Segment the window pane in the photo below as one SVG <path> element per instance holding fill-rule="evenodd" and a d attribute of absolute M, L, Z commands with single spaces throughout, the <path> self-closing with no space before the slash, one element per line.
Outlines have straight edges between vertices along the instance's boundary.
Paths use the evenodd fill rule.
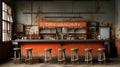
<path fill-rule="evenodd" d="M 2 3 L 2 10 L 7 11 L 7 3 L 6 5 L 3 1 Z"/>
<path fill-rule="evenodd" d="M 12 36 L 11 35 L 11 31 L 8 31 L 7 36 L 7 40 L 11 40 Z"/>
<path fill-rule="evenodd" d="M 2 25 L 2 29 L 5 30 L 7 30 L 7 22 L 3 21 Z"/>
<path fill-rule="evenodd" d="M 10 22 L 9 27 L 11 31 L 12 29 L 12 24 Z"/>
<path fill-rule="evenodd" d="M 8 5 L 7 8 L 8 10 L 7 11 L 10 16 L 12 13 L 11 9 Z"/>
<path fill-rule="evenodd" d="M 1 41 L 7 41 L 11 40 L 12 36 L 11 33 L 13 32 L 10 31 L 8 32 L 3 32 L 2 35 L 3 35 L 2 38 L 3 40 Z"/>
<path fill-rule="evenodd" d="M 7 13 L 3 11 L 2 14 L 2 19 L 4 20 L 8 20 L 8 14 Z"/>
<path fill-rule="evenodd" d="M 5 41 L 5 35 L 6 34 L 2 33 L 2 41 Z"/>
<path fill-rule="evenodd" d="M 10 22 L 13 22 L 12 16 L 10 16 Z"/>
<path fill-rule="evenodd" d="M 12 24 L 10 23 L 8 23 L 8 30 L 12 30 Z"/>
<path fill-rule="evenodd" d="M 12 37 L 12 23 L 10 22 L 13 22 L 12 16 L 12 12 L 11 7 L 6 4 L 3 2 L 2 5 L 3 5 L 2 9 L 3 7 L 2 16 L 2 20 L 3 18 L 2 25 L 2 41 L 10 41 Z"/>
<path fill-rule="evenodd" d="M 10 30 L 10 23 L 6 24 L 8 25 L 8 30 Z"/>
<path fill-rule="evenodd" d="M 13 22 L 12 17 L 11 15 L 8 15 L 7 21 Z"/>
<path fill-rule="evenodd" d="M 2 38 L 4 42 L 5 41 L 7 40 L 7 33 L 1 33 L 3 34 Z"/>

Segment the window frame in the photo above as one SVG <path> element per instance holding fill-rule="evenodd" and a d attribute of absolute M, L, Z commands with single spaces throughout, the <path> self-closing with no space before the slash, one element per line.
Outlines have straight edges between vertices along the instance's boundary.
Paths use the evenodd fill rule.
<path fill-rule="evenodd" d="M 2 1 L 2 23 L 1 21 L 2 25 L 2 42 L 8 42 L 12 40 L 12 28 L 13 21 L 12 17 L 13 19 L 12 14 L 12 7 L 8 4 L 6 2 Z M 7 7 L 4 6 L 5 4 L 6 6 Z M 5 15 L 6 12 L 6 17 Z M 6 11 L 5 9 L 6 7 Z"/>

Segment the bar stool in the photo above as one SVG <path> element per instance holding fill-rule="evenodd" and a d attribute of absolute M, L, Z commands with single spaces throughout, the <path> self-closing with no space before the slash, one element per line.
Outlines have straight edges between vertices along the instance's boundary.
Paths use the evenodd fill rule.
<path fill-rule="evenodd" d="M 33 59 L 32 56 L 32 48 L 26 48 L 26 55 L 25 62 L 28 63 L 32 64 L 33 63 L 32 60 Z"/>
<path fill-rule="evenodd" d="M 65 63 L 66 58 L 65 53 L 65 48 L 59 48 L 58 51 L 58 63 L 63 62 L 64 65 Z"/>
<path fill-rule="evenodd" d="M 89 63 L 90 61 L 91 63 L 92 64 L 93 57 L 92 56 L 92 48 L 85 48 L 85 62 Z"/>
<path fill-rule="evenodd" d="M 79 60 L 78 53 L 78 48 L 71 48 L 71 61 L 74 65 L 74 62 Z"/>
<path fill-rule="evenodd" d="M 20 63 L 21 61 L 21 51 L 20 50 L 22 49 L 18 48 L 13 48 L 14 52 L 14 63 Z"/>
<path fill-rule="evenodd" d="M 106 63 L 105 50 L 105 48 L 98 48 L 98 61 L 101 65 L 102 60 L 105 64 Z"/>
<path fill-rule="evenodd" d="M 44 49 L 45 51 L 45 60 L 44 58 L 45 62 L 46 63 L 52 61 L 52 52 L 51 54 L 52 48 L 46 48 Z"/>

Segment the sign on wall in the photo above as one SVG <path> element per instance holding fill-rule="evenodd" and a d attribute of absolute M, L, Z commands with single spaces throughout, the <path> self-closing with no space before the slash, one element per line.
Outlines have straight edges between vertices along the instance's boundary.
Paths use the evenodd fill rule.
<path fill-rule="evenodd" d="M 39 22 L 38 25 L 40 27 L 78 27 L 83 26 L 81 27 L 86 27 L 87 23 L 85 22 Z"/>

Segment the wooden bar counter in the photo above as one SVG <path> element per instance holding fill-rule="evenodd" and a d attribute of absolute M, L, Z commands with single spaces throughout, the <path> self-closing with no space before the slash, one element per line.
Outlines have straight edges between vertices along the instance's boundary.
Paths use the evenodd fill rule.
<path fill-rule="evenodd" d="M 57 57 L 58 49 L 58 48 L 62 48 L 61 47 L 66 49 L 66 55 L 69 56 L 70 56 L 71 50 L 69 49 L 74 48 L 79 48 L 79 52 L 78 50 L 79 55 L 84 55 L 84 49 L 87 48 L 92 48 L 93 50 L 93 54 L 94 56 L 97 52 L 97 49 L 103 47 L 105 47 L 107 50 L 106 50 L 108 54 L 109 52 L 109 48 L 108 50 L 109 47 L 109 41 L 103 40 L 13 40 L 13 42 L 16 42 L 21 48 L 21 52 L 23 57 L 24 56 L 26 55 L 26 51 L 25 48 L 33 48 L 33 52 L 32 50 L 33 56 L 44 56 L 44 49 L 47 48 L 52 48 L 52 51 L 53 57 Z"/>

